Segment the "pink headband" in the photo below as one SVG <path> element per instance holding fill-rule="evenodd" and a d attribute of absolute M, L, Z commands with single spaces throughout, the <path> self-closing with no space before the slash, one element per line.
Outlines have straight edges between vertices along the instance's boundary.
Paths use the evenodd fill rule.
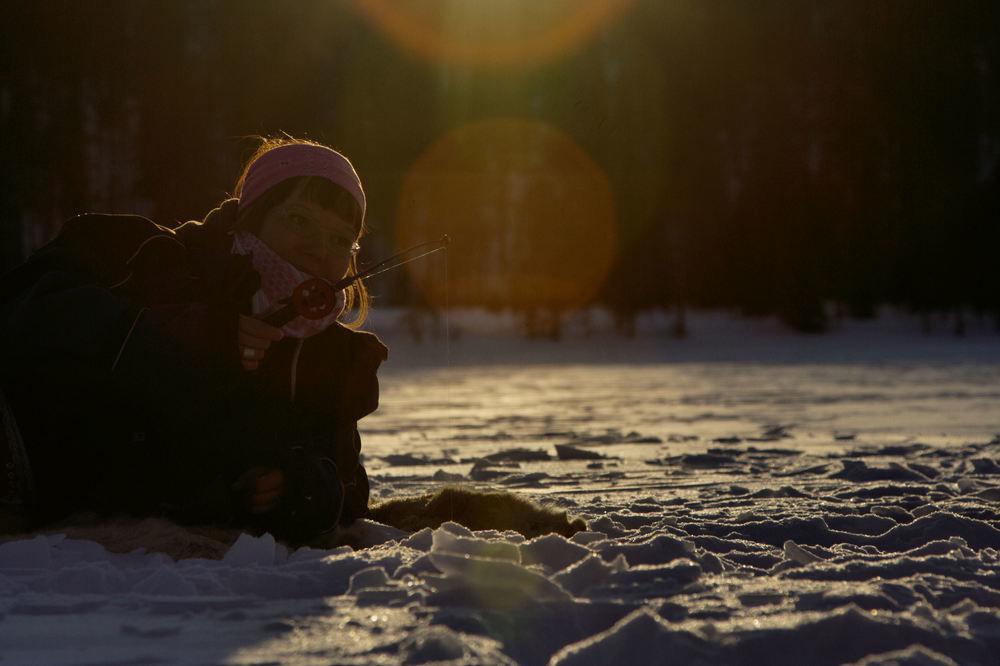
<path fill-rule="evenodd" d="M 366 207 L 366 201 L 359 177 L 348 159 L 341 154 L 327 147 L 307 144 L 290 144 L 269 150 L 256 160 L 250 167 L 243 184 L 239 204 L 240 209 L 248 205 L 266 191 L 281 182 L 290 178 L 304 176 L 313 176 L 325 178 L 344 189 L 351 194 L 360 207 L 363 220 Z"/>

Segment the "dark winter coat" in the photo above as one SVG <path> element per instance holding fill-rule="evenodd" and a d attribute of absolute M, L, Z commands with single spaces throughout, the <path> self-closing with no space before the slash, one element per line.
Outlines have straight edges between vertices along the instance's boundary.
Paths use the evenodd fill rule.
<path fill-rule="evenodd" d="M 332 458 L 346 494 L 341 523 L 366 513 L 369 485 L 359 458 L 357 420 L 376 409 L 378 398 L 376 371 L 388 352 L 375 336 L 336 325 L 306 340 L 287 338 L 272 345 L 257 371 L 243 369 L 237 349 L 238 315 L 247 313 L 260 280 L 248 257 L 230 254 L 237 202 L 229 200 L 200 222 L 188 222 L 174 231 L 133 215 L 82 215 L 67 222 L 60 235 L 0 281 L 0 381 L 21 432 L 33 472 L 36 511 L 43 521 L 79 509 L 177 515 L 190 520 L 239 521 L 241 503 L 234 482 L 251 466 L 288 467 L 292 450 Z"/>

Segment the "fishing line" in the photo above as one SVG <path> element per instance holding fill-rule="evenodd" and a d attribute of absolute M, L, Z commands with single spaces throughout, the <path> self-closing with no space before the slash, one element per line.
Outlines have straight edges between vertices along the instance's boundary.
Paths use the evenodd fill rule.
<path fill-rule="evenodd" d="M 446 366 L 450 371 L 451 365 L 450 342 L 451 341 L 450 330 L 450 313 L 449 290 L 449 255 L 446 251 L 445 255 L 444 266 L 445 326 L 446 352 Z"/>
<path fill-rule="evenodd" d="M 446 372 L 451 376 L 450 329 L 449 270 L 449 253 L 447 251 L 444 256 L 445 326 L 446 358 Z M 449 379 L 446 383 L 446 399 L 448 406 L 448 413 L 445 421 L 449 424 L 449 431 L 454 432 L 454 423 L 456 419 L 455 408 L 451 393 L 452 393 L 451 386 L 453 382 Z"/>
<path fill-rule="evenodd" d="M 320 319 L 331 312 L 336 301 L 336 293 L 362 279 L 376 276 L 407 264 L 447 248 L 451 239 L 444 234 L 440 239 L 417 244 L 385 259 L 367 268 L 333 283 L 321 278 L 311 278 L 299 284 L 290 296 L 278 302 L 283 306 L 266 316 L 263 321 L 279 328 L 298 316 L 308 319 Z M 429 246 L 434 247 L 415 256 L 407 257 L 410 253 Z"/>

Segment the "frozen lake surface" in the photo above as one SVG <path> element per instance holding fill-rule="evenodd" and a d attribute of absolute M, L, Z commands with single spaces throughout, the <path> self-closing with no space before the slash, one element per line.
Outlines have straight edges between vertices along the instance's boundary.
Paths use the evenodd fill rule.
<path fill-rule="evenodd" d="M 997 664 L 1000 637 L 1000 338 L 986 330 L 962 338 L 914 335 L 881 323 L 809 339 L 758 326 L 717 324 L 682 342 L 644 331 L 634 340 L 572 333 L 566 343 L 523 342 L 498 330 L 478 331 L 476 318 L 452 325 L 462 338 L 414 343 L 385 315 L 374 324 L 391 342 L 392 357 L 382 373 L 382 407 L 361 425 L 375 498 L 403 496 L 456 484 L 516 492 L 585 519 L 589 529 L 569 539 L 554 534 L 527 541 L 513 532 L 471 532 L 453 523 L 410 536 L 373 523 L 362 526 L 369 548 L 289 551 L 268 537 L 242 537 L 222 560 L 179 560 L 151 553 L 110 554 L 96 543 L 50 535 L 0 544 L 0 655 L 4 664 L 284 663 L 757 664 Z"/>

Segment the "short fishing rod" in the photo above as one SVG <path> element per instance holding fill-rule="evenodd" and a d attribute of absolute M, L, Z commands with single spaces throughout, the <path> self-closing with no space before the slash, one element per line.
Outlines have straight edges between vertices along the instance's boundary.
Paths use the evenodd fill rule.
<path fill-rule="evenodd" d="M 450 237 L 444 234 L 440 239 L 433 241 L 427 241 L 413 246 L 365 269 L 355 275 L 346 277 L 331 285 L 331 289 L 338 291 L 344 289 L 358 280 L 378 275 L 397 268 L 444 249 L 450 244 Z M 414 256 L 406 258 L 410 254 L 420 249 L 428 246 L 432 248 Z"/>
<path fill-rule="evenodd" d="M 332 312 L 336 302 L 336 293 L 364 278 L 373 277 L 402 266 L 447 248 L 451 239 L 445 234 L 439 239 L 420 243 L 387 258 L 353 275 L 347 276 L 336 282 L 331 283 L 321 278 L 311 278 L 302 282 L 296 287 L 291 296 L 282 300 L 282 307 L 264 317 L 264 321 L 279 328 L 299 315 L 307 319 L 320 319 Z M 422 251 L 414 256 L 409 256 L 418 251 Z"/>

